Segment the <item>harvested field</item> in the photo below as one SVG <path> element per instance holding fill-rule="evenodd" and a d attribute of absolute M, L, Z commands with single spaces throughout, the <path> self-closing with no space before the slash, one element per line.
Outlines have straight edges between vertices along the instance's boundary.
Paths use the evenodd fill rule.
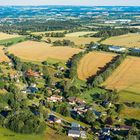
<path fill-rule="evenodd" d="M 83 45 L 88 44 L 93 41 L 94 42 L 96 42 L 100 40 L 100 38 L 90 37 L 64 37 L 62 38 L 50 38 L 52 41 L 53 42 L 57 40 L 65 40 L 63 39 L 68 40 L 70 40 L 76 44 L 74 45 Z M 46 38 L 43 39 L 46 40 Z"/>
<path fill-rule="evenodd" d="M 129 48 L 138 47 L 140 48 L 140 34 L 126 34 L 128 35 L 124 35 L 113 37 L 111 37 L 103 41 L 102 40 L 102 44 L 114 45 L 118 46 L 131 47 Z"/>
<path fill-rule="evenodd" d="M 24 41 L 26 42 L 19 43 L 8 48 L 8 50 L 9 52 L 14 54 L 19 57 L 26 60 L 37 61 L 43 61 L 48 59 L 46 58 L 51 58 L 63 60 L 67 60 L 73 56 L 75 54 L 80 52 L 81 50 L 81 49 L 66 47 L 51 47 L 49 44 L 41 42 L 29 41 Z"/>
<path fill-rule="evenodd" d="M 89 53 L 82 58 L 78 67 L 78 71 L 77 69 L 79 79 L 84 80 L 85 80 L 91 76 L 96 74 L 98 70 L 100 70 L 102 68 L 108 63 L 112 60 L 115 55 L 110 53 L 102 52 L 91 52 Z"/>
<path fill-rule="evenodd" d="M 12 38 L 21 37 L 18 35 L 12 35 L 0 32 L 0 40 L 10 39 Z"/>
<path fill-rule="evenodd" d="M 80 32 L 75 32 L 66 34 L 66 37 L 76 37 L 83 36 L 89 34 L 93 34 L 97 32 L 89 31 L 82 31 Z"/>
<path fill-rule="evenodd" d="M 107 88 L 116 89 L 120 91 L 121 90 L 129 91 L 131 92 L 140 93 L 140 58 L 134 57 L 129 57 L 124 60 L 124 61 L 114 72 L 107 80 L 103 85 L 107 87 Z"/>
<path fill-rule="evenodd" d="M 4 54 L 3 47 L 4 46 L 0 46 L 0 62 L 4 62 L 2 61 L 7 62 L 9 62 L 10 61 L 8 57 Z"/>

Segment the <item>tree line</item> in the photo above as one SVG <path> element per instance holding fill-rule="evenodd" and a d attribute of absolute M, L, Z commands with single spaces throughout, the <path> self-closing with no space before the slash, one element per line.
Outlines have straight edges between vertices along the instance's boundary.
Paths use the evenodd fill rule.
<path fill-rule="evenodd" d="M 100 37 L 107 38 L 113 36 L 117 36 L 126 34 L 131 33 L 136 33 L 140 31 L 139 29 L 133 28 L 117 28 L 119 29 L 111 28 L 107 28 L 109 29 L 101 30 L 95 34 L 91 36 L 94 37 Z"/>

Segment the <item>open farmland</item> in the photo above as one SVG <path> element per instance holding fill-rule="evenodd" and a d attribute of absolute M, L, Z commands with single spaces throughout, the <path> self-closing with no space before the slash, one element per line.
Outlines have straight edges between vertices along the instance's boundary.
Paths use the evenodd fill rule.
<path fill-rule="evenodd" d="M 10 39 L 12 38 L 21 37 L 18 35 L 12 35 L 0 32 L 0 40 Z"/>
<path fill-rule="evenodd" d="M 54 31 L 50 31 L 38 32 L 34 32 L 31 34 L 38 35 L 44 35 L 46 33 L 62 33 L 66 30 L 58 30 Z"/>
<path fill-rule="evenodd" d="M 57 40 L 65 40 L 63 39 L 68 40 L 69 40 L 75 43 L 75 45 L 82 45 L 89 44 L 91 42 L 96 42 L 100 40 L 100 38 L 90 37 L 75 37 L 77 36 L 71 37 L 73 36 L 69 37 L 65 36 L 67 37 L 59 38 L 51 38 L 53 37 L 50 38 L 52 42 L 56 41 Z M 46 37 L 45 36 L 44 40 L 48 39 Z"/>
<path fill-rule="evenodd" d="M 9 62 L 10 61 L 8 57 L 4 54 L 3 48 L 4 47 L 0 46 L 0 62 L 4 62 L 2 61 Z"/>
<path fill-rule="evenodd" d="M 79 79 L 84 80 L 85 80 L 91 76 L 96 74 L 98 70 L 100 70 L 102 68 L 108 63 L 112 60 L 115 55 L 110 53 L 102 52 L 91 52 L 89 53 L 82 58 L 78 67 L 78 71 L 77 69 Z"/>
<path fill-rule="evenodd" d="M 89 31 L 82 31 L 80 32 L 75 32 L 66 34 L 66 37 L 76 37 L 83 36 L 89 34 L 93 34 L 97 32 Z"/>
<path fill-rule="evenodd" d="M 79 49 L 67 47 L 51 47 L 49 44 L 41 42 L 29 41 L 24 41 L 26 42 L 19 43 L 10 47 L 9 48 L 8 50 L 9 52 L 14 54 L 19 57 L 26 60 L 37 61 L 43 61 L 47 59 L 47 58 L 51 58 L 63 60 L 67 60 L 73 56 L 75 54 L 80 52 L 81 50 Z"/>
<path fill-rule="evenodd" d="M 124 101 L 125 99 L 125 102 L 127 97 L 127 100 L 135 100 L 135 98 L 138 99 L 140 94 L 140 63 L 140 58 L 134 57 L 128 57 L 116 70 L 107 80 L 103 85 L 105 85 L 107 88 L 116 89 L 120 91 L 120 97 L 121 95 Z M 127 96 L 124 95 L 123 93 L 127 93 Z"/>
<path fill-rule="evenodd" d="M 128 35 L 124 35 L 113 37 L 111 37 L 103 41 L 102 44 L 114 45 L 118 46 L 131 47 L 129 48 L 138 47 L 140 48 L 140 34 L 126 34 Z"/>

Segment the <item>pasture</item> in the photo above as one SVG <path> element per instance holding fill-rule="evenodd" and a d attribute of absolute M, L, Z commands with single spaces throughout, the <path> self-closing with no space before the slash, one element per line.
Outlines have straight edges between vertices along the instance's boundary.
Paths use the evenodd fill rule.
<path fill-rule="evenodd" d="M 108 63 L 112 60 L 115 55 L 111 53 L 101 52 L 91 52 L 89 53 L 82 58 L 79 64 L 77 72 L 78 74 L 79 79 L 84 80 L 85 80 L 91 76 L 96 75 L 96 73 Z"/>
<path fill-rule="evenodd" d="M 116 37 L 111 37 L 101 42 L 103 44 L 111 45 L 122 46 L 131 48 L 138 47 L 140 48 L 140 34 L 125 34 L 127 35 L 115 36 Z"/>
<path fill-rule="evenodd" d="M 3 46 L 0 46 L 0 62 L 4 62 L 2 61 L 7 62 L 11 61 L 9 59 L 5 54 L 3 48 Z"/>
<path fill-rule="evenodd" d="M 49 59 L 47 58 L 51 58 L 63 60 L 67 60 L 73 56 L 73 55 L 78 53 L 82 50 L 81 49 L 66 47 L 54 47 L 49 44 L 41 42 L 31 41 L 24 41 L 26 42 L 19 43 L 8 48 L 8 50 L 9 52 L 14 54 L 22 59 L 34 61 L 43 61 Z"/>
<path fill-rule="evenodd" d="M 10 39 L 12 38 L 21 37 L 18 35 L 13 35 L 1 32 L 0 33 L 0 40 Z"/>
<path fill-rule="evenodd" d="M 129 57 L 124 60 L 124 61 L 113 73 L 106 81 L 103 85 L 107 87 L 107 88 L 114 89 L 118 89 L 116 90 L 120 91 L 120 95 L 123 99 L 121 100 L 129 100 L 138 101 L 140 93 L 140 58 L 134 57 Z M 128 94 L 123 94 L 123 93 L 127 93 Z"/>

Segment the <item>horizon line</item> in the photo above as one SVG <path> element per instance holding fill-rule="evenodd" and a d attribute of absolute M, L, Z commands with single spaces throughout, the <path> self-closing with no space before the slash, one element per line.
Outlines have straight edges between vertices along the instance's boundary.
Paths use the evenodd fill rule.
<path fill-rule="evenodd" d="M 140 5 L 136 6 L 138 5 L 48 5 L 44 4 L 46 5 L 0 5 L 1 6 L 5 6 L 3 7 L 8 6 L 33 6 L 31 7 L 36 6 L 71 6 L 76 7 L 80 6 L 87 7 L 110 7 L 108 6 L 113 7 L 140 7 Z"/>

